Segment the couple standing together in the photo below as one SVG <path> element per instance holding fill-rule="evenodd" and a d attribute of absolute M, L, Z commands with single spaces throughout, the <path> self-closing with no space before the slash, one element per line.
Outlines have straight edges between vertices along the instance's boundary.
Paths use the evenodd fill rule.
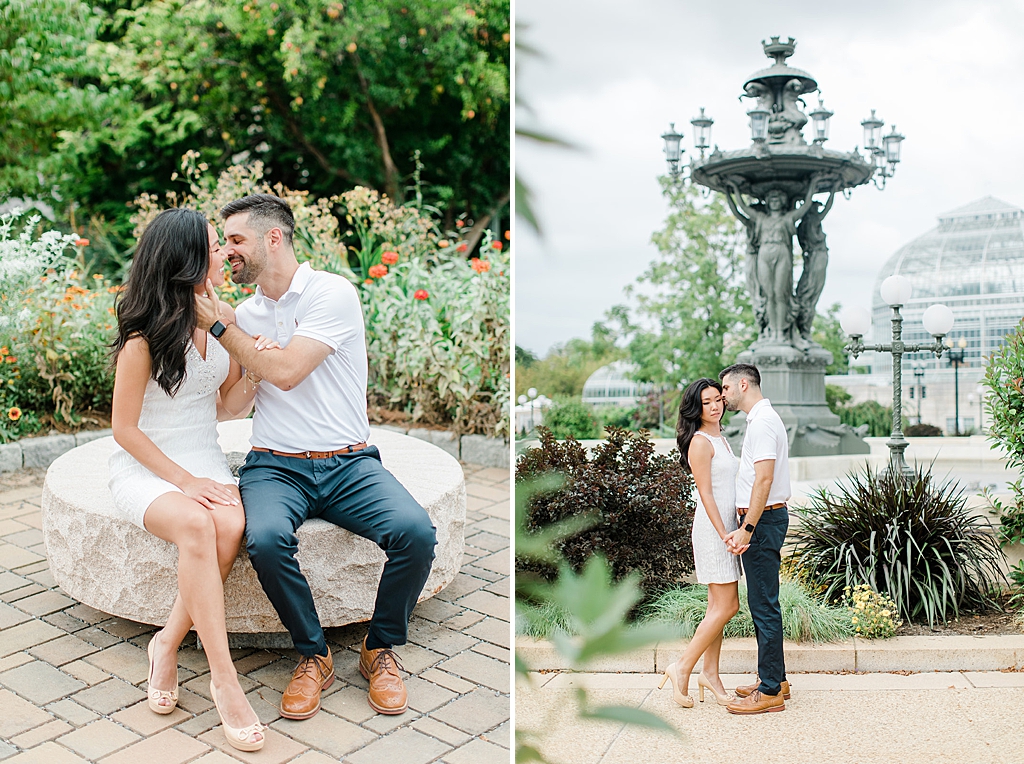
<path fill-rule="evenodd" d="M 708 587 L 708 609 L 681 658 L 668 666 L 660 687 L 671 679 L 675 702 L 684 707 L 694 706 L 688 691 L 689 676 L 703 654 L 703 667 L 697 681 L 702 702 L 705 688 L 713 693 L 718 703 L 734 714 L 754 714 L 784 710 L 790 691 L 784 667 L 782 618 L 779 602 L 779 575 L 782 547 L 789 524 L 787 503 L 791 497 L 788 461 L 788 438 L 784 423 L 761 392 L 759 371 L 751 364 L 735 364 L 720 372 L 721 384 L 709 378 L 696 380 L 683 392 L 676 434 L 682 465 L 692 473 L 697 495 L 692 537 L 697 580 Z M 738 588 L 741 561 L 747 581 L 748 603 L 754 626 L 758 651 L 758 675 L 753 684 L 736 688 L 736 698 L 727 692 L 718 671 L 724 626 L 739 611 Z M 746 413 L 746 427 L 740 459 L 734 456 L 720 429 L 724 409 Z"/>
<path fill-rule="evenodd" d="M 308 584 L 296 560 L 298 527 L 308 518 L 319 517 L 378 544 L 387 555 L 368 632 L 361 646 L 359 669 L 369 684 L 368 704 L 378 713 L 401 714 L 408 706 L 394 646 L 406 643 L 409 617 L 431 569 L 437 535 L 426 512 L 382 465 L 377 447 L 367 445 L 369 426 L 366 411 L 367 357 L 359 296 L 344 277 L 298 265 L 292 245 L 294 218 L 286 201 L 261 193 L 232 202 L 222 209 L 225 244 L 222 249 L 216 229 L 198 211 L 166 209 L 148 225 L 138 244 L 130 274 L 117 306 L 118 334 L 112 349 L 116 362 L 112 426 L 118 449 L 110 458 L 110 486 L 118 515 L 178 547 L 178 593 L 166 625 L 149 642 L 148 706 L 157 714 L 171 713 L 177 702 L 177 647 L 194 624 L 210 664 L 210 690 L 228 742 L 243 752 L 261 749 L 265 732 L 244 694 L 230 656 L 225 624 L 223 586 L 245 537 L 250 558 L 262 586 L 302 657 L 280 701 L 283 718 L 307 719 L 319 712 L 321 691 L 334 681 L 333 662 Z M 245 417 L 255 404 L 251 448 L 236 485 L 217 441 L 217 420 Z M 256 293 L 234 310 L 218 301 L 213 287 L 223 285 L 225 260 L 230 264 L 233 282 L 257 284 Z"/>

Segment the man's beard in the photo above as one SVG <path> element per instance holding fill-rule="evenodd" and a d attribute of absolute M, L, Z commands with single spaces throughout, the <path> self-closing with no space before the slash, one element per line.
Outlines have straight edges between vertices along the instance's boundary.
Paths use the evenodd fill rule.
<path fill-rule="evenodd" d="M 266 249 L 262 238 L 257 241 L 250 259 L 243 259 L 241 268 L 236 275 L 233 267 L 231 271 L 231 279 L 233 283 L 240 284 L 254 284 L 265 267 L 267 259 Z"/>

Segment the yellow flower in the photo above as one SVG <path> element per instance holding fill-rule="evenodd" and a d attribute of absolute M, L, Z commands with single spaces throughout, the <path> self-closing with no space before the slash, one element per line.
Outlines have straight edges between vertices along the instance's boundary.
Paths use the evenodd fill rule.
<path fill-rule="evenodd" d="M 851 619 L 851 623 L 856 624 L 858 623 L 858 619 L 857 616 L 853 616 Z"/>

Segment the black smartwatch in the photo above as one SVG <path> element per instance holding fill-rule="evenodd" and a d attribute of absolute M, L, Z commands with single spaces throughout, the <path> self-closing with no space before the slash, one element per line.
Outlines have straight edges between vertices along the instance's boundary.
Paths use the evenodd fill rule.
<path fill-rule="evenodd" d="M 755 526 L 750 524 L 751 523 L 746 523 L 744 526 L 744 530 L 749 533 L 753 533 L 755 529 Z"/>
<path fill-rule="evenodd" d="M 220 339 L 225 332 L 227 327 L 218 319 L 211 327 L 209 331 L 211 335 L 215 338 Z"/>

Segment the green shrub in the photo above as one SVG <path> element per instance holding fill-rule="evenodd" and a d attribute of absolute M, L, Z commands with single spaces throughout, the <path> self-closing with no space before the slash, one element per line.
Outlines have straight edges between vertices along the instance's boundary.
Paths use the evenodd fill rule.
<path fill-rule="evenodd" d="M 904 435 L 908 437 L 941 437 L 943 433 L 939 427 L 928 424 L 915 424 L 903 428 Z"/>
<path fill-rule="evenodd" d="M 892 411 L 890 407 L 885 407 L 874 401 L 865 401 L 849 407 L 842 406 L 838 408 L 838 414 L 842 423 L 855 427 L 863 425 L 868 425 L 867 436 L 878 437 L 890 435 L 892 430 Z"/>
<path fill-rule="evenodd" d="M 849 616 L 845 608 L 828 606 L 815 599 L 797 582 L 783 578 L 780 582 L 779 600 L 782 613 L 785 639 L 797 641 L 834 642 L 847 638 L 853 633 L 849 621 Z M 653 621 L 671 623 L 678 629 L 679 638 L 690 639 L 707 611 L 707 586 L 696 584 L 663 592 L 644 608 L 644 618 Z M 740 611 L 726 625 L 724 632 L 725 637 L 755 637 L 754 627 L 747 603 L 746 588 L 741 582 L 739 589 Z"/>
<path fill-rule="evenodd" d="M 674 452 L 668 456 L 656 455 L 646 432 L 635 434 L 613 427 L 606 441 L 596 447 L 591 458 L 574 438 L 559 442 L 548 428 L 540 427 L 541 447 L 528 449 L 516 463 L 516 488 L 544 474 L 561 473 L 565 481 L 559 488 L 533 494 L 526 505 L 525 528 L 532 533 L 567 519 L 593 514 L 593 525 L 559 540 L 556 550 L 578 572 L 597 551 L 606 556 L 616 581 L 637 572 L 648 595 L 680 585 L 693 570 L 691 528 L 695 506 L 691 496 L 692 480 L 682 469 Z M 553 569 L 517 557 L 517 570 L 555 574 Z"/>
<path fill-rule="evenodd" d="M 896 603 L 891 597 L 874 591 L 866 584 L 858 584 L 852 588 L 848 587 L 844 588 L 845 602 L 848 609 L 849 619 L 854 635 L 869 639 L 886 638 L 894 636 L 897 630 L 902 624 Z"/>
<path fill-rule="evenodd" d="M 600 438 L 601 434 L 601 426 L 590 407 L 578 400 L 564 400 L 553 403 L 543 414 L 544 425 L 552 434 L 554 438 L 561 440 L 568 438 L 575 438 L 580 440 Z"/>
<path fill-rule="evenodd" d="M 958 614 L 961 609 L 994 607 L 991 592 L 1004 578 L 999 567 L 1003 557 L 990 522 L 969 512 L 964 492 L 954 480 L 935 486 L 931 475 L 920 468 L 910 478 L 884 470 L 876 473 L 870 470 L 850 475 L 831 492 L 822 487 L 812 494 L 809 506 L 794 509 L 800 522 L 792 532 L 797 568 L 823 587 L 827 601 L 837 601 L 845 589 L 862 583 L 893 598 L 905 619 L 926 618 L 930 624 Z"/>
<path fill-rule="evenodd" d="M 636 407 L 610 406 L 603 406 L 594 411 L 595 415 L 599 420 L 602 428 L 607 428 L 616 427 L 624 429 L 636 429 L 635 423 L 637 411 Z"/>

